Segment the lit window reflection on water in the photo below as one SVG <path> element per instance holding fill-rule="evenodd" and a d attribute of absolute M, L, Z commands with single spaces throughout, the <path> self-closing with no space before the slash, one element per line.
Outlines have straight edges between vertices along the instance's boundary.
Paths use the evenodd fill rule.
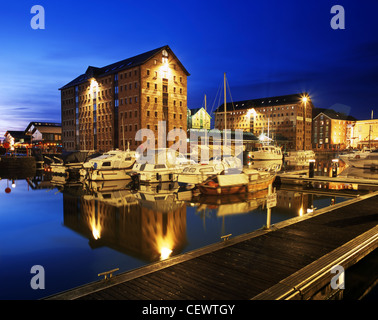
<path fill-rule="evenodd" d="M 117 268 L 122 272 L 136 268 L 221 241 L 221 236 L 228 234 L 235 236 L 263 228 L 266 224 L 266 204 L 267 190 L 245 195 L 232 195 L 225 197 L 209 196 L 205 197 L 179 188 L 178 184 L 163 184 L 157 190 L 155 186 L 142 186 L 136 192 L 127 188 L 128 181 L 116 181 L 83 183 L 75 182 L 61 182 L 47 174 L 41 174 L 31 178 L 5 177 L 0 181 L 0 199 L 1 205 L 0 222 L 0 272 L 4 277 L 1 287 L 0 299 L 37 299 L 98 280 L 97 273 Z M 349 190 L 340 197 L 338 192 L 344 192 L 339 185 L 331 185 L 325 186 L 314 186 L 305 189 L 294 186 L 281 186 L 277 191 L 277 206 L 272 209 L 271 223 L 274 224 L 353 197 L 353 190 Z M 46 273 L 46 290 L 34 290 L 30 288 L 30 268 L 34 265 L 43 265 Z M 322 166 L 319 172 L 326 172 Z"/>

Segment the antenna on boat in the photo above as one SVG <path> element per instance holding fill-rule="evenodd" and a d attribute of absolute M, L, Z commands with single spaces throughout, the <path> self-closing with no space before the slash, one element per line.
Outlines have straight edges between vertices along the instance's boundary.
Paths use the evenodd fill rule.
<path fill-rule="evenodd" d="M 204 124 L 205 128 L 205 141 L 207 141 L 207 106 L 206 93 L 204 96 L 205 115 L 205 126 Z"/>
<path fill-rule="evenodd" d="M 227 129 L 227 116 L 226 97 L 226 73 L 224 73 L 224 146 L 228 145 L 227 144 L 226 127 Z"/>
<path fill-rule="evenodd" d="M 125 152 L 125 144 L 124 129 L 124 118 L 122 114 L 122 127 L 123 141 L 123 149 Z M 128 150 L 129 148 L 129 140 L 128 142 Z"/>

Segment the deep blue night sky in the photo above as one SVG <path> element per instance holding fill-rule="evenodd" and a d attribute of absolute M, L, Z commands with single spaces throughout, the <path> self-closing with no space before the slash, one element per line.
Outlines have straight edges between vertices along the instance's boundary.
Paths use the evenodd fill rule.
<path fill-rule="evenodd" d="M 214 110 L 218 105 L 216 94 L 223 81 L 223 73 L 226 71 L 233 101 L 308 91 L 316 107 L 337 109 L 361 119 L 370 119 L 371 109 L 378 118 L 378 103 L 375 96 L 378 88 L 378 1 L 351 0 L 223 1 L 127 1 L 74 1 L 70 0 L 28 1 L 7 1 L 2 2 L 2 9 L 0 41 L 0 138 L 8 130 L 24 130 L 30 121 L 49 121 L 60 122 L 60 95 L 59 88 L 86 70 L 89 65 L 100 67 L 138 54 L 168 44 L 191 74 L 188 80 L 188 108 L 201 107 L 206 93 L 209 110 Z M 31 7 L 38 4 L 45 8 L 45 30 L 33 30 L 29 24 L 33 16 L 30 12 Z M 333 5 L 342 5 L 345 10 L 345 30 L 332 30 L 330 23 L 333 16 L 330 11 Z"/>

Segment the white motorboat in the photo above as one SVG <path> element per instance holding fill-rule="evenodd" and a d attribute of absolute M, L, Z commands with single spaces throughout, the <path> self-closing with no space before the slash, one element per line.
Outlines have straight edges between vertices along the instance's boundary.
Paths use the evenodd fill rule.
<path fill-rule="evenodd" d="M 92 159 L 84 163 L 83 167 L 80 171 L 80 175 L 85 177 L 90 180 L 111 180 L 130 179 L 128 173 L 132 168 L 136 160 L 136 156 L 135 152 L 130 150 L 124 151 L 116 149 L 112 151 L 107 152 L 100 156 Z"/>
<path fill-rule="evenodd" d="M 358 168 L 378 168 L 378 150 L 376 150 L 369 152 L 357 153 L 350 157 L 340 157 L 347 165 L 352 166 Z"/>
<path fill-rule="evenodd" d="M 175 150 L 168 148 L 162 148 L 158 149 L 149 149 L 146 157 L 139 155 L 138 160 L 134 165 L 131 172 L 129 174 L 136 185 L 140 183 L 149 183 L 172 182 L 177 181 L 177 175 L 182 171 L 184 167 L 189 165 L 191 161 L 185 161 L 184 156 Z"/>
<path fill-rule="evenodd" d="M 248 152 L 247 157 L 248 161 L 261 160 L 281 160 L 283 157 L 282 151 L 280 147 L 269 145 L 265 145 L 254 148 L 253 149 L 253 150 Z"/>
<path fill-rule="evenodd" d="M 242 170 L 242 164 L 239 158 L 230 156 L 223 156 L 222 158 L 216 157 L 207 163 L 188 166 L 181 171 L 178 175 L 178 183 L 184 183 L 193 185 L 197 185 L 205 181 L 209 177 L 231 169 L 238 169 Z"/>
<path fill-rule="evenodd" d="M 369 149 L 364 149 L 360 150 L 352 150 L 349 152 L 342 154 L 339 155 L 339 158 L 347 164 L 352 165 L 348 163 L 349 158 L 350 159 L 363 159 L 369 155 L 372 151 Z"/>
<path fill-rule="evenodd" d="M 247 164 L 248 168 L 250 168 L 262 171 L 270 171 L 279 172 L 282 168 L 282 160 L 267 160 L 259 161 L 261 160 L 257 160 L 255 161 L 251 161 Z"/>

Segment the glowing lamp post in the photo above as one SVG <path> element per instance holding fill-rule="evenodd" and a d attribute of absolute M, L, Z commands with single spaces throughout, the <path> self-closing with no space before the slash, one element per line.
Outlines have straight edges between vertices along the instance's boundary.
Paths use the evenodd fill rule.
<path fill-rule="evenodd" d="M 303 104 L 304 104 L 303 121 L 303 150 L 306 150 L 306 105 L 308 101 L 308 97 L 307 96 L 303 96 L 301 99 Z"/>

